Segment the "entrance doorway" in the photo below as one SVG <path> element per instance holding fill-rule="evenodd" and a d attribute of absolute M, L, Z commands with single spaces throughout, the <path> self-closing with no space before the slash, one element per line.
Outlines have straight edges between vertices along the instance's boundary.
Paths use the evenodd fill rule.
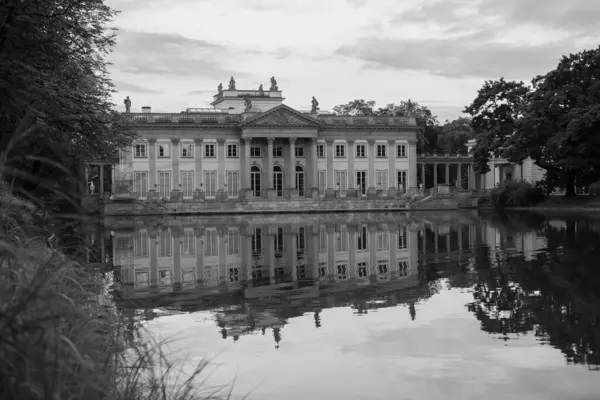
<path fill-rule="evenodd" d="M 273 186 L 277 197 L 282 197 L 283 195 L 283 172 L 280 166 L 276 165 L 273 169 Z"/>
<path fill-rule="evenodd" d="M 366 171 L 356 171 L 356 188 L 359 194 L 362 195 L 366 195 L 367 184 L 366 181 Z"/>
<path fill-rule="evenodd" d="M 251 167 L 251 172 L 250 176 L 251 180 L 251 190 L 254 197 L 260 198 L 261 194 L 261 172 L 259 167 L 255 165 Z"/>
<path fill-rule="evenodd" d="M 300 166 L 296 166 L 296 173 L 295 171 L 296 179 L 296 189 L 298 190 L 298 194 L 301 198 L 305 196 L 305 177 L 303 168 Z"/>

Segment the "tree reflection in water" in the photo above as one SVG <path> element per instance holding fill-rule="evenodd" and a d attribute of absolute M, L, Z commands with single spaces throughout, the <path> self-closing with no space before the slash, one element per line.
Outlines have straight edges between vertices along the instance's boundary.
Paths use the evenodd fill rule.
<path fill-rule="evenodd" d="M 569 363 L 587 365 L 592 369 L 599 370 L 600 359 L 600 253 L 597 249 L 600 237 L 597 223 L 570 219 L 561 227 L 554 227 L 547 223 L 543 230 L 547 240 L 547 248 L 527 259 L 524 254 L 482 246 L 477 251 L 475 266 L 475 281 L 471 284 L 464 281 L 464 277 L 454 276 L 451 283 L 456 287 L 470 287 L 473 293 L 473 301 L 466 306 L 481 323 L 481 329 L 508 341 L 512 335 L 520 335 L 532 333 L 542 341 L 560 349 L 565 355 Z M 515 225 L 509 220 L 498 226 L 503 234 L 515 233 Z"/>

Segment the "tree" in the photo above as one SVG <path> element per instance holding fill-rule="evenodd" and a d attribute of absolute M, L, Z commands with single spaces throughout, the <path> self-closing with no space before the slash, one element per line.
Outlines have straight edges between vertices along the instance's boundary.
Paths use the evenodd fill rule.
<path fill-rule="evenodd" d="M 435 147 L 439 124 L 437 119 L 427 107 L 411 100 L 403 101 L 399 103 L 390 103 L 383 107 L 376 108 L 376 101 L 366 101 L 363 99 L 357 99 L 345 104 L 337 105 L 333 107 L 333 113 L 337 115 L 370 116 L 396 116 L 415 117 L 421 129 L 418 134 L 418 147 L 421 152 L 427 152 L 432 150 L 428 146 L 431 142 Z M 432 137 L 436 139 L 431 140 Z"/>
<path fill-rule="evenodd" d="M 526 154 L 534 159 L 538 166 L 547 169 L 551 181 L 547 183 L 551 189 L 556 187 L 565 189 L 568 196 L 575 195 L 575 183 L 586 185 L 600 180 L 600 48 L 564 56 L 555 69 L 542 76 L 536 77 L 533 81 L 533 91 L 529 97 L 528 103 L 515 135 L 509 141 L 508 146 L 513 153 Z"/>
<path fill-rule="evenodd" d="M 471 126 L 471 119 L 466 117 L 460 117 L 451 121 L 447 120 L 441 128 L 442 134 L 437 137 L 437 147 L 446 153 L 466 153 L 467 149 L 466 143 L 474 136 L 472 127 Z"/>
<path fill-rule="evenodd" d="M 333 107 L 333 113 L 337 115 L 364 116 L 368 116 L 375 115 L 373 111 L 375 106 L 375 101 L 366 101 L 363 99 L 356 99 L 345 104 L 337 105 Z"/>
<path fill-rule="evenodd" d="M 509 157 L 505 143 L 515 132 L 517 122 L 527 104 L 529 89 L 523 82 L 507 81 L 502 78 L 496 81 L 489 80 L 485 82 L 472 103 L 465 108 L 464 112 L 472 116 L 471 125 L 477 141 L 473 149 L 475 171 L 481 174 L 486 173 L 490 170 L 488 164 L 491 153 L 496 157 L 503 155 Z M 517 153 L 513 151 L 510 155 L 511 161 L 521 162 L 526 156 L 522 153 Z"/>
<path fill-rule="evenodd" d="M 107 64 L 104 58 L 111 50 L 115 42 L 115 33 L 106 27 L 117 13 L 100 0 L 32 0 L 26 1 L 11 0 L 0 3 L 0 127 L 0 172 L 5 180 L 12 182 L 15 190 L 35 198 L 50 192 L 72 194 L 73 189 L 82 187 L 75 181 L 80 181 L 83 161 L 113 156 L 118 148 L 130 142 L 134 135 L 113 107 L 109 97 L 113 91 L 106 69 Z"/>

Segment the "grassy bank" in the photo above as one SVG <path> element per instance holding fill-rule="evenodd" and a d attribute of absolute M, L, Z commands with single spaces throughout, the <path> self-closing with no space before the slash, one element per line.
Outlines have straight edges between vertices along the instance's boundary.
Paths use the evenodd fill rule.
<path fill-rule="evenodd" d="M 102 273 L 91 269 L 75 257 L 70 258 L 46 240 L 47 230 L 44 225 L 49 221 L 33 205 L 14 196 L 6 185 L 0 188 L 0 398 L 25 400 L 42 399 L 128 400 L 132 399 L 179 400 L 229 397 L 223 388 L 207 387 L 205 380 L 206 363 L 201 363 L 189 374 L 182 377 L 180 365 L 171 361 L 162 351 L 164 344 L 144 341 L 139 327 L 121 317 L 118 310 L 113 306 Z"/>

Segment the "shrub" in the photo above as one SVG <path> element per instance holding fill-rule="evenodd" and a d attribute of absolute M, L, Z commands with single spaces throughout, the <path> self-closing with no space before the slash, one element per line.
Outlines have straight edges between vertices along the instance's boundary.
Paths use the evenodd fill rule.
<path fill-rule="evenodd" d="M 503 207 L 532 206 L 544 200 L 544 192 L 542 188 L 525 181 L 506 181 L 501 184 L 490 192 L 490 201 L 494 207 Z"/>
<path fill-rule="evenodd" d="M 600 181 L 590 185 L 589 189 L 590 191 L 590 195 L 599 196 L 600 196 Z"/>

